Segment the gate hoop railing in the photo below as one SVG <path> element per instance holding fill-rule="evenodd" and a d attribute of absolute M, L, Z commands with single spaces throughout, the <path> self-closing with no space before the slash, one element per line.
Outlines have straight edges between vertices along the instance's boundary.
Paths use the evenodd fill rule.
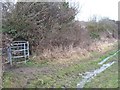
<path fill-rule="evenodd" d="M 7 50 L 8 56 L 8 62 L 12 65 L 14 61 L 17 61 L 14 59 L 19 59 L 19 61 L 21 61 L 20 58 L 24 58 L 25 64 L 26 62 L 29 57 L 29 42 L 27 41 L 13 41 L 9 46 Z"/>

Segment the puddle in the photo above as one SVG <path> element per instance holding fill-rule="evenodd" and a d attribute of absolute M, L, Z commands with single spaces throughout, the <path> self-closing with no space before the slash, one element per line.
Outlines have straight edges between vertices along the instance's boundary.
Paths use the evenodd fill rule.
<path fill-rule="evenodd" d="M 89 82 L 90 82 L 90 80 L 96 76 L 98 74 L 102 72 L 115 63 L 115 61 L 111 62 L 110 62 L 106 64 L 103 64 L 100 68 L 93 71 L 84 73 L 85 74 L 81 77 L 83 77 L 82 81 L 78 84 L 77 83 L 77 88 L 83 88 L 86 83 Z"/>
<path fill-rule="evenodd" d="M 107 61 L 108 60 L 110 60 L 108 59 L 116 55 L 120 50 L 119 50 L 116 52 L 112 55 L 111 55 L 104 59 L 100 62 L 98 64 L 100 65 Z"/>

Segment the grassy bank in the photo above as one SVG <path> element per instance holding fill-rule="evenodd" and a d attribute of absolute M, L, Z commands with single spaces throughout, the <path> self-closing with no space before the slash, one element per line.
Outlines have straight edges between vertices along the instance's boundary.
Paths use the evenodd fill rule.
<path fill-rule="evenodd" d="M 96 52 L 92 52 L 90 53 L 91 57 L 86 58 L 84 57 L 80 57 L 76 59 L 67 60 L 65 63 L 64 61 L 61 63 L 57 62 L 43 61 L 40 63 L 32 61 L 30 61 L 25 64 L 20 64 L 16 66 L 16 67 L 6 71 L 3 76 L 3 87 L 7 88 L 22 87 L 37 88 L 41 87 L 46 88 L 46 87 L 48 88 L 52 87 L 59 88 L 64 87 L 71 88 L 75 88 L 77 84 L 82 78 L 81 74 L 85 73 L 86 71 L 90 71 L 96 69 L 100 67 L 100 65 L 98 65 L 98 62 L 102 61 L 103 59 L 112 54 L 116 52 L 117 49 L 112 49 L 102 53 Z M 86 86 L 89 87 L 89 86 L 90 85 Z M 106 76 L 108 76 L 107 74 Z M 107 87 L 109 87 L 108 85 Z M 115 84 L 116 86 L 116 83 Z"/>

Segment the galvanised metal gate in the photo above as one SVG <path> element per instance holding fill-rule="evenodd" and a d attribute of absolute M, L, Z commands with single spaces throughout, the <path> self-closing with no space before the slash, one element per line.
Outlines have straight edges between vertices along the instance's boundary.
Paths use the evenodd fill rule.
<path fill-rule="evenodd" d="M 16 61 L 18 62 L 25 61 L 25 64 L 29 56 L 29 45 L 28 41 L 13 41 L 10 45 L 7 50 L 8 56 L 8 61 L 12 66 L 13 62 L 17 62 Z"/>

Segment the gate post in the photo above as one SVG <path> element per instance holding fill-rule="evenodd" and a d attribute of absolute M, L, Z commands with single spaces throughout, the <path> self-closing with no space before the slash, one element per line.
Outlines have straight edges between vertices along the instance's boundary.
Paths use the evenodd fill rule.
<path fill-rule="evenodd" d="M 26 64 L 26 50 L 27 46 L 26 48 L 25 43 L 24 44 L 24 52 L 25 62 Z"/>
<path fill-rule="evenodd" d="M 11 55 L 12 51 L 11 53 L 11 47 L 9 45 L 8 50 L 8 62 L 9 60 L 11 67 L 12 65 L 12 53 Z"/>

